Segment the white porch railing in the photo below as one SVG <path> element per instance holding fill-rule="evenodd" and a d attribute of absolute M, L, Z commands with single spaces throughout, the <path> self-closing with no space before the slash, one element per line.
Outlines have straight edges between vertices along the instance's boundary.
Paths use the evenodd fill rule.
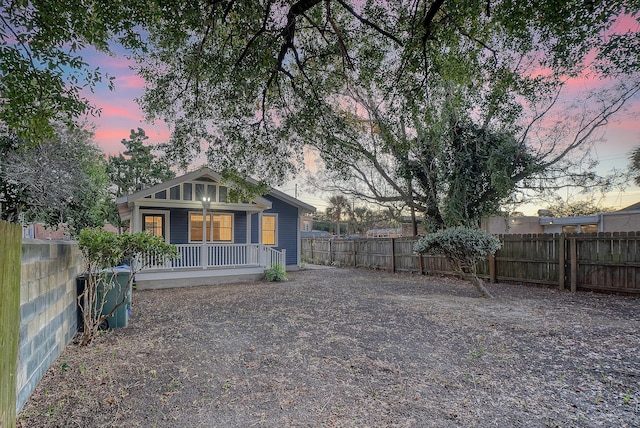
<path fill-rule="evenodd" d="M 261 251 L 261 266 L 269 267 L 275 264 L 279 264 L 284 267 L 286 266 L 286 250 L 277 250 L 270 247 L 262 246 Z"/>
<path fill-rule="evenodd" d="M 277 262 L 285 267 L 286 261 L 286 250 L 278 250 L 258 244 L 208 244 L 204 246 L 200 244 L 177 244 L 176 246 L 179 256 L 176 260 L 163 259 L 152 254 L 145 255 L 140 262 L 144 264 L 145 269 L 160 269 L 169 270 L 177 268 L 199 268 L 257 266 L 268 267 Z M 200 258 L 204 247 L 206 258 Z"/>

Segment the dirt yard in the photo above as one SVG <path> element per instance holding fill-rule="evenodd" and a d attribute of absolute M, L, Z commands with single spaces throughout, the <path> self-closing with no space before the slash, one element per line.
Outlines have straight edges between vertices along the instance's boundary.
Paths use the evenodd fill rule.
<path fill-rule="evenodd" d="M 360 269 L 326 269 L 295 272 L 287 283 L 256 283 L 135 292 L 130 327 L 102 334 L 89 349 L 71 345 L 53 365 L 18 417 L 19 427 L 94 427 L 105 426 L 154 427 L 625 427 L 640 426 L 640 300 L 632 297 L 563 292 L 519 285 L 488 284 L 494 300 L 480 299 L 470 284 L 449 278 L 386 273 Z"/>

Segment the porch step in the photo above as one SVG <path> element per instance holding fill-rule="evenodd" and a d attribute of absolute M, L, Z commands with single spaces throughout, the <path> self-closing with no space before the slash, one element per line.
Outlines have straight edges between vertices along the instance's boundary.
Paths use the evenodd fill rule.
<path fill-rule="evenodd" d="M 197 269 L 166 271 L 145 271 L 137 273 L 135 280 L 136 286 L 138 290 L 153 289 L 173 288 L 204 285 L 212 285 L 243 282 L 259 281 L 265 277 L 264 267 L 246 267 L 244 268 L 214 269 Z"/>

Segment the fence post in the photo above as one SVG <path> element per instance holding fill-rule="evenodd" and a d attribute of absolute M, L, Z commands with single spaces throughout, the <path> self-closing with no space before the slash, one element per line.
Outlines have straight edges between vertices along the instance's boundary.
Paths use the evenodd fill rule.
<path fill-rule="evenodd" d="M 421 254 L 417 254 L 418 259 L 419 263 L 420 275 L 424 275 L 424 268 L 423 255 Z M 414 239 L 412 247 L 415 246 L 416 243 L 418 238 L 414 237 Z"/>
<path fill-rule="evenodd" d="M 571 292 L 577 292 L 577 278 L 578 274 L 577 271 L 578 267 L 577 258 L 577 246 L 576 237 L 570 238 L 571 268 Z"/>
<path fill-rule="evenodd" d="M 391 240 L 391 272 L 394 273 L 395 273 L 395 238 L 392 237 Z"/>
<path fill-rule="evenodd" d="M 354 268 L 357 267 L 357 256 L 356 245 L 356 241 L 354 238 L 351 242 L 352 244 L 353 252 L 352 250 L 354 263 Z"/>
<path fill-rule="evenodd" d="M 333 264 L 332 249 L 332 239 L 329 239 L 329 264 Z"/>
<path fill-rule="evenodd" d="M 490 283 L 496 283 L 496 258 L 494 254 L 490 254 L 488 259 L 489 265 L 489 277 Z"/>
<path fill-rule="evenodd" d="M 566 266 L 565 267 L 566 259 L 566 243 L 564 234 L 559 234 L 558 266 L 559 286 L 559 290 L 565 290 L 565 286 Z"/>

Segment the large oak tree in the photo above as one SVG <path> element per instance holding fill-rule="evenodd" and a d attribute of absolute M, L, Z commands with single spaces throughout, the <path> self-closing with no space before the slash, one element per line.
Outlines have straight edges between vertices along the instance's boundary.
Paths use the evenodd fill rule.
<path fill-rule="evenodd" d="M 139 57 L 141 73 L 149 83 L 142 102 L 151 119 L 162 119 L 174 124 L 173 147 L 180 154 L 206 149 L 211 164 L 222 169 L 231 166 L 276 182 L 300 165 L 304 147 L 314 147 L 332 175 L 325 183 L 335 184 L 338 177 L 359 179 L 369 197 L 379 202 L 400 201 L 431 216 L 437 224 L 463 224 L 492 212 L 518 188 L 541 190 L 575 183 L 586 186 L 605 183 L 590 170 L 572 169 L 576 162 L 572 155 L 586 149 L 597 133 L 640 89 L 637 68 L 639 53 L 638 34 L 632 30 L 615 32 L 612 27 L 621 14 L 638 17 L 638 5 L 630 1 L 586 2 L 483 2 L 411 1 L 394 3 L 374 1 L 216 2 L 176 8 L 149 33 L 149 50 Z M 563 89 L 569 79 L 589 72 L 592 79 L 608 78 L 610 85 L 602 92 L 588 94 L 598 107 L 593 111 L 562 111 L 562 120 L 548 120 L 552 114 L 569 107 L 561 103 Z M 180 22 L 180 30 L 166 31 L 168 23 Z"/>
<path fill-rule="evenodd" d="M 613 31 L 617 18 L 623 15 L 637 21 L 640 7 L 634 0 L 584 1 L 470 1 L 418 0 L 389 2 L 381 0 L 350 1 L 346 0 L 172 1 L 85 2 L 12 1 L 3 5 L 0 16 L 6 25 L 0 36 L 6 42 L 0 56 L 3 81 L 1 119 L 26 136 L 36 135 L 55 111 L 73 117 L 87 110 L 87 104 L 78 96 L 80 87 L 95 82 L 97 76 L 76 56 L 79 48 L 91 44 L 107 50 L 109 41 L 119 40 L 133 51 L 141 74 L 149 84 L 140 102 L 151 119 L 163 119 L 172 125 L 171 154 L 184 160 L 205 149 L 212 166 L 221 170 L 233 168 L 277 183 L 302 164 L 303 150 L 310 145 L 318 150 L 329 169 L 345 172 L 337 156 L 356 158 L 365 156 L 358 146 L 341 146 L 360 120 L 370 121 L 388 141 L 373 155 L 382 160 L 390 154 L 392 163 L 385 173 L 407 190 L 406 204 L 429 210 L 415 190 L 424 183 L 406 163 L 423 159 L 425 149 L 437 150 L 441 140 L 470 142 L 513 141 L 517 152 L 526 147 L 535 167 L 501 171 L 502 176 L 525 187 L 554 186 L 572 173 L 565 164 L 638 90 L 640 47 L 637 25 L 627 31 Z M 592 79 L 608 78 L 611 85 L 606 95 L 599 96 L 600 108 L 592 114 L 565 114 L 565 119 L 552 126 L 542 120 L 559 104 L 561 90 L 568 79 L 588 73 Z M 436 196 L 438 202 L 454 187 L 445 181 Z M 570 133 L 565 125 L 576 125 Z"/>

